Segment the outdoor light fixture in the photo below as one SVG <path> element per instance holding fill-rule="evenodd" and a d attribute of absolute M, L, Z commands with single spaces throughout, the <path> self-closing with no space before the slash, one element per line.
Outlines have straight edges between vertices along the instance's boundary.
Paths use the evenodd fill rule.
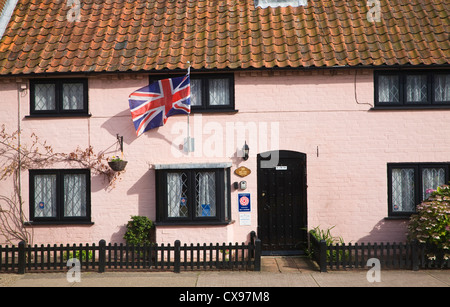
<path fill-rule="evenodd" d="M 243 160 L 246 160 L 244 161 L 248 160 L 249 156 L 249 148 L 245 140 L 245 146 L 244 144 L 242 151 L 243 149 Z"/>

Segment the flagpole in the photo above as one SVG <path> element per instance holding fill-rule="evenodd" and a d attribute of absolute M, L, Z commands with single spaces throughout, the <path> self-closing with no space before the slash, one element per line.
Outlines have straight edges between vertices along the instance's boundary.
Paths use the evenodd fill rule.
<path fill-rule="evenodd" d="M 187 117 L 187 152 L 191 152 L 191 148 L 190 131 L 190 110 Z M 187 75 L 190 77 L 190 70 L 191 66 L 190 61 L 187 61 L 188 67 Z M 191 105 L 188 107 L 191 108 Z"/>

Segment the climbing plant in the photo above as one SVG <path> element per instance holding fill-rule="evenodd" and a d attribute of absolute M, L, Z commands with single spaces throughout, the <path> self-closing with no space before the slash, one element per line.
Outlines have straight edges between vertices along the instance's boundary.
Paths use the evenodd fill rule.
<path fill-rule="evenodd" d="M 92 175 L 100 175 L 104 177 L 106 182 L 106 187 L 112 188 L 119 177 L 121 173 L 112 171 L 107 163 L 108 161 L 103 153 L 94 153 L 92 145 L 84 149 L 78 147 L 69 153 L 57 152 L 46 141 L 42 141 L 35 133 L 31 133 L 28 137 L 24 137 L 22 131 L 18 130 L 12 132 L 8 132 L 4 124 L 0 126 L 0 181 L 5 181 L 9 178 L 12 178 L 12 186 L 10 195 L 0 195 L 0 233 L 6 241 L 12 244 L 17 241 L 24 241 L 28 243 L 32 241 L 32 227 L 25 227 L 23 223 L 27 220 L 23 212 L 23 206 L 21 176 L 21 172 L 28 169 L 32 169 L 47 168 L 52 165 L 58 163 L 65 163 L 71 167 L 87 168 L 91 170 Z"/>

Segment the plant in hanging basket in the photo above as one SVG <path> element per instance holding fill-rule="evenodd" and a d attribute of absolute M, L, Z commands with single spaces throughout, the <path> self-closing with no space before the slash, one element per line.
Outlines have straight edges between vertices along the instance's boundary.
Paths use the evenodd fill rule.
<path fill-rule="evenodd" d="M 112 170 L 117 171 L 123 171 L 125 168 L 127 164 L 127 161 L 122 160 L 120 157 L 114 156 L 113 156 L 109 162 L 108 160 L 108 163 Z"/>

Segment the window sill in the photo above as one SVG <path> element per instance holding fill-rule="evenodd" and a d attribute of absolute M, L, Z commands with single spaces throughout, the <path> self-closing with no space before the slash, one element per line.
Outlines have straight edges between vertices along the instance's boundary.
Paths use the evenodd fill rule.
<path fill-rule="evenodd" d="M 387 217 L 383 218 L 386 220 L 409 220 L 410 218 L 410 216 L 389 216 Z"/>
<path fill-rule="evenodd" d="M 208 109 L 200 110 L 202 109 L 195 110 L 191 109 L 191 114 L 204 113 L 202 114 L 215 113 L 221 113 L 228 114 L 232 115 L 238 113 L 239 111 L 240 110 L 230 109 Z"/>
<path fill-rule="evenodd" d="M 24 226 L 54 226 L 65 225 L 63 226 L 69 225 L 78 226 L 94 225 L 94 222 L 88 221 L 27 221 L 29 222 L 24 222 Z"/>
<path fill-rule="evenodd" d="M 154 223 L 156 227 L 161 226 L 225 226 L 231 224 L 232 224 L 236 221 L 232 220 L 230 221 L 174 221 L 166 222 L 168 221 L 160 222 L 156 222 Z"/>
<path fill-rule="evenodd" d="M 90 114 L 81 113 L 83 114 L 77 113 L 72 113 L 74 114 L 69 113 L 67 114 L 35 114 L 27 115 L 26 114 L 25 119 L 33 119 L 52 118 L 88 118 L 92 116 L 92 114 L 88 113 Z"/>
<path fill-rule="evenodd" d="M 369 109 L 369 111 L 409 111 L 414 110 L 427 111 L 446 110 L 450 110 L 450 105 L 432 105 L 428 106 L 376 106 Z"/>

